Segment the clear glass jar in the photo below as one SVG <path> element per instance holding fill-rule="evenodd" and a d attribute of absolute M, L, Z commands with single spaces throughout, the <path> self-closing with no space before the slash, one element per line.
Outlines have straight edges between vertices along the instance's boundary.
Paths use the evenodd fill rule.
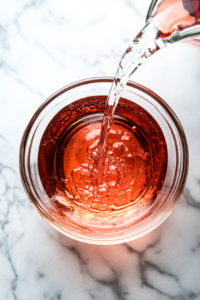
<path fill-rule="evenodd" d="M 66 106 L 82 98 L 92 96 L 108 95 L 113 78 L 109 77 L 98 77 L 79 81 L 66 86 L 59 90 L 47 99 L 37 110 L 30 121 L 23 135 L 21 143 L 19 156 L 20 160 L 20 172 L 23 185 L 29 199 L 41 216 L 55 228 L 64 234 L 74 239 L 84 242 L 96 244 L 114 244 L 126 242 L 140 237 L 151 231 L 164 221 L 171 211 L 178 200 L 183 190 L 186 180 L 188 169 L 188 148 L 186 138 L 180 122 L 170 107 L 156 94 L 142 85 L 129 81 L 122 93 L 121 97 L 129 100 L 141 106 L 152 115 L 159 125 L 165 137 L 168 154 L 167 171 L 164 183 L 154 202 L 140 219 L 129 223 L 119 228 L 114 227 L 109 229 L 89 227 L 84 224 L 77 224 L 70 218 L 64 221 L 51 210 L 49 204 L 50 200 L 44 189 L 40 179 L 38 168 L 38 153 L 41 139 L 48 124 L 57 113 Z"/>

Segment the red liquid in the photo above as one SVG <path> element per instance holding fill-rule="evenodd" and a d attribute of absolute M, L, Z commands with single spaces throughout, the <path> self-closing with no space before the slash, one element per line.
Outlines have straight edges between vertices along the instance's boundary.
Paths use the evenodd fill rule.
<path fill-rule="evenodd" d="M 196 25 L 200 24 L 200 0 L 165 0 L 159 5 L 154 17 L 154 21 L 157 27 L 160 31 L 162 33 L 161 37 L 165 37 L 169 36 L 176 30 L 180 31 L 186 28 Z M 200 38 L 196 38 L 185 42 L 197 48 L 200 48 Z"/>
<path fill-rule="evenodd" d="M 159 126 L 150 114 L 138 105 L 121 98 L 114 115 L 114 122 L 107 136 L 106 148 L 99 164 L 97 159 L 99 140 L 103 114 L 105 107 L 106 96 L 97 96 L 79 100 L 61 110 L 51 121 L 44 132 L 40 145 L 38 160 L 39 172 L 44 189 L 51 200 L 52 210 L 63 217 L 71 215 L 76 221 L 91 222 L 91 214 L 103 219 L 106 215 L 122 213 L 124 209 L 131 208 L 135 213 L 135 217 L 141 216 L 153 203 L 163 184 L 165 178 L 167 165 L 167 149 L 165 139 Z M 86 218 L 88 213 L 90 217 Z"/>

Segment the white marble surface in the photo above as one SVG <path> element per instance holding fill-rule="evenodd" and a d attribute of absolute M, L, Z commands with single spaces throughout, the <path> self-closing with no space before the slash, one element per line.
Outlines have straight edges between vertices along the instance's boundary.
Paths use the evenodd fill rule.
<path fill-rule="evenodd" d="M 132 79 L 150 88 L 166 100 L 174 110 L 182 122 L 188 141 L 190 153 L 190 166 L 188 178 L 184 193 L 173 212 L 165 222 L 150 234 L 138 240 L 125 244 L 113 246 L 97 246 L 80 243 L 63 236 L 48 225 L 36 212 L 25 195 L 20 180 L 18 168 L 18 151 L 21 137 L 24 129 L 37 107 L 52 93 L 64 85 L 83 78 L 105 75 L 114 76 L 119 59 L 129 42 L 143 25 L 149 0 L 72 0 L 31 0 L 0 0 L 0 155 L 0 300 L 8 300 L 77 300 L 103 299 L 136 300 L 175 300 L 200 299 L 200 139 L 199 135 L 200 121 L 199 115 L 200 111 L 200 51 L 181 44 L 163 50 L 157 53 L 135 73 Z"/>

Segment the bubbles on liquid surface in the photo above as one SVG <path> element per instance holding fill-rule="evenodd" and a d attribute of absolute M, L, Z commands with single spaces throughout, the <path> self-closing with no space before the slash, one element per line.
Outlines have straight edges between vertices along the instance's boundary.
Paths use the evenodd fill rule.
<path fill-rule="evenodd" d="M 64 150 L 63 163 L 64 176 L 69 179 L 65 183 L 67 189 L 72 197 L 76 202 L 90 209 L 101 211 L 106 211 L 123 208 L 129 205 L 137 199 L 145 189 L 150 179 L 151 170 L 149 147 L 148 143 L 141 134 L 137 136 L 132 133 L 132 129 L 120 122 L 114 123 L 112 129 L 108 135 L 106 149 L 105 153 L 98 166 L 98 148 L 101 125 L 101 122 L 99 122 L 88 124 L 81 128 L 72 136 Z M 142 158 L 141 152 L 147 154 Z"/>
<path fill-rule="evenodd" d="M 49 198 L 50 209 L 64 221 L 69 222 L 69 218 L 83 224 L 89 224 L 102 227 L 114 226 L 134 220 L 145 213 L 154 201 L 163 184 L 166 172 L 167 152 L 165 140 L 161 130 L 155 120 L 141 107 L 122 98 L 116 110 L 117 115 L 114 123 L 110 130 L 103 159 L 98 167 L 96 164 L 98 153 L 99 136 L 101 127 L 103 106 L 99 107 L 100 99 L 104 104 L 107 96 L 98 96 L 93 109 L 96 113 L 85 115 L 86 111 L 90 111 L 90 102 L 94 102 L 93 97 L 77 100 L 72 108 L 76 113 L 72 113 L 70 104 L 59 113 L 59 119 L 56 115 L 47 127 L 41 141 L 38 158 L 39 173 L 44 188 Z M 126 135 L 129 139 L 123 138 Z"/>

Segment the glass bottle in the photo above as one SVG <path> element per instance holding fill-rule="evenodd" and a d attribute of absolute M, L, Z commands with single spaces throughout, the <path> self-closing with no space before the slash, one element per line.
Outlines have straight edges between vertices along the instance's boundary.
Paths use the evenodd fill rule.
<path fill-rule="evenodd" d="M 155 25 L 159 32 L 158 38 L 156 39 L 156 43 L 159 48 L 161 48 L 178 41 L 182 41 L 186 42 L 195 47 L 200 49 L 200 0 L 152 0 L 147 14 L 146 21 L 148 23 L 153 21 Z"/>

